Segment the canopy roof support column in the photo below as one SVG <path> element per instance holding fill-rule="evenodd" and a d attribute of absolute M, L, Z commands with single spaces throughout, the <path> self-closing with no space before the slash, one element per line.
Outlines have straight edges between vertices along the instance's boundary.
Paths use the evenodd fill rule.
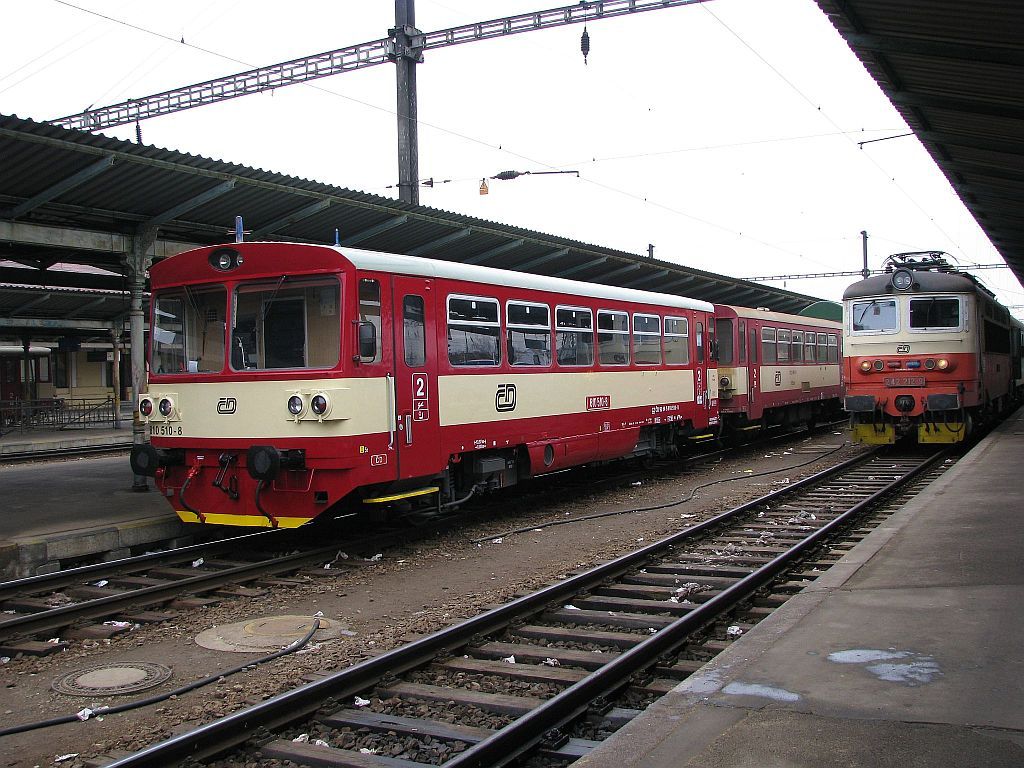
<path fill-rule="evenodd" d="M 133 444 L 139 445 L 146 442 L 145 426 L 138 418 L 138 405 L 140 394 L 147 390 L 147 380 L 145 362 L 145 316 L 143 308 L 143 302 L 147 271 L 152 262 L 152 257 L 148 254 L 155 242 L 158 230 L 156 226 L 141 225 L 131 239 L 131 251 L 124 256 L 124 262 L 127 269 L 130 300 L 129 316 L 130 320 L 131 361 L 132 386 L 135 403 L 133 425 Z M 132 487 L 134 491 L 148 491 L 149 487 L 145 476 L 135 475 Z"/>

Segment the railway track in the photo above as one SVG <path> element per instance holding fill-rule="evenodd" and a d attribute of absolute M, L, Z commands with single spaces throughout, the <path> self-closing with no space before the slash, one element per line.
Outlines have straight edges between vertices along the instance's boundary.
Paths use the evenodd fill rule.
<path fill-rule="evenodd" d="M 165 765 L 189 758 L 205 759 L 235 750 L 224 764 L 287 760 L 299 765 L 408 768 L 424 763 L 479 767 L 504 765 L 517 758 L 536 754 L 564 765 L 577 759 L 692 672 L 840 556 L 866 529 L 850 527 L 874 509 L 881 520 L 886 504 L 901 504 L 898 494 L 944 470 L 943 454 L 874 452 L 788 486 L 648 546 L 465 621 L 299 687 L 113 763 L 120 768 Z"/>

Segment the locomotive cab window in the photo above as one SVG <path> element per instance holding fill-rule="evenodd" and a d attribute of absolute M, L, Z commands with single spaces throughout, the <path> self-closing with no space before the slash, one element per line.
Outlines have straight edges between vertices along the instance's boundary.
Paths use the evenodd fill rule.
<path fill-rule="evenodd" d="M 854 334 L 893 333 L 899 330 L 897 303 L 895 299 L 874 299 L 866 301 L 853 301 L 850 308 L 851 330 Z"/>
<path fill-rule="evenodd" d="M 669 365 L 687 365 L 689 361 L 688 319 L 684 317 L 666 317 L 664 324 L 664 338 L 665 362 Z"/>
<path fill-rule="evenodd" d="M 628 365 L 630 358 L 630 347 L 628 313 L 602 310 L 598 312 L 598 337 L 599 360 L 602 365 Z"/>
<path fill-rule="evenodd" d="M 549 366 L 551 362 L 550 310 L 546 305 L 522 302 L 508 302 L 506 306 L 507 341 L 509 363 L 514 366 Z"/>
<path fill-rule="evenodd" d="M 661 321 L 659 315 L 633 314 L 633 349 L 634 359 L 637 365 L 658 365 L 662 363 L 661 342 Z"/>
<path fill-rule="evenodd" d="M 962 327 L 960 300 L 956 297 L 942 297 L 934 296 L 925 298 L 911 298 L 909 304 L 909 327 L 912 332 L 917 331 L 943 330 L 941 331 L 958 330 Z"/>
<path fill-rule="evenodd" d="M 570 307 L 556 307 L 556 351 L 558 366 L 589 366 L 594 363 L 593 317 L 590 309 Z"/>
<path fill-rule="evenodd" d="M 221 372 L 225 361 L 225 335 L 226 291 L 222 286 L 212 288 L 186 288 L 157 294 L 154 303 L 154 323 L 152 333 L 152 371 L 159 374 L 198 373 Z"/>
<path fill-rule="evenodd" d="M 454 366 L 496 366 L 500 364 L 500 337 L 499 304 L 497 300 L 488 298 L 452 295 L 447 299 L 447 338 L 449 362 Z"/>
<path fill-rule="evenodd" d="M 336 278 L 306 278 L 286 275 L 270 283 L 249 283 L 236 286 L 233 299 L 230 344 L 230 367 L 236 371 L 294 368 L 331 368 L 338 364 L 340 353 L 340 286 Z"/>

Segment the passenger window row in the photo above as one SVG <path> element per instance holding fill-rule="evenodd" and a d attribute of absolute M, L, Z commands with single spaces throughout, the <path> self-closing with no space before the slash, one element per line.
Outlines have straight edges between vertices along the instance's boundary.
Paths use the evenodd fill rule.
<path fill-rule="evenodd" d="M 779 362 L 794 363 L 839 363 L 839 335 L 780 328 L 761 327 L 761 358 L 763 364 Z"/>
<path fill-rule="evenodd" d="M 689 363 L 689 320 L 685 317 L 640 313 L 630 313 L 618 310 L 598 310 L 595 327 L 593 309 L 561 304 L 555 307 L 553 326 L 550 306 L 540 303 L 524 301 L 507 301 L 505 308 L 505 336 L 502 344 L 499 300 L 492 298 L 451 294 L 447 300 L 447 337 L 449 362 L 454 366 L 496 366 L 502 363 L 502 348 L 510 366 L 550 367 L 553 361 L 559 367 L 593 366 L 597 362 L 600 366 L 653 365 L 685 365 Z"/>

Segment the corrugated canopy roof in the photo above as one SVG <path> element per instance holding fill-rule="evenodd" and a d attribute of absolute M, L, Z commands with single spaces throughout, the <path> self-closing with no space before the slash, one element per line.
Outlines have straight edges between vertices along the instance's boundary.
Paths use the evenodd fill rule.
<path fill-rule="evenodd" d="M 921 141 L 1020 282 L 1024 285 L 1024 3 L 1001 0 L 921 0 L 895 3 L 890 0 L 816 0 Z"/>
<path fill-rule="evenodd" d="M 98 237 L 124 238 L 146 225 L 158 225 L 161 240 L 193 245 L 225 242 L 236 215 L 243 215 L 249 239 L 284 240 L 331 243 L 337 227 L 343 245 L 490 266 L 632 288 L 653 290 L 707 300 L 795 312 L 817 300 L 813 297 L 552 235 L 420 206 L 277 173 L 7 116 L 0 115 L 0 155 L 4 162 L 0 182 L 0 257 L 45 270 L 55 262 L 90 264 L 123 273 L 118 247 L 83 249 L 72 242 L 31 243 L 2 234 L 22 224 L 93 233 Z M 100 280 L 83 274 L 65 284 L 122 289 L 119 279 Z M 36 280 L 26 281 L 24 269 L 14 278 L 0 266 L 0 281 L 54 283 L 49 271 L 39 273 Z"/>

